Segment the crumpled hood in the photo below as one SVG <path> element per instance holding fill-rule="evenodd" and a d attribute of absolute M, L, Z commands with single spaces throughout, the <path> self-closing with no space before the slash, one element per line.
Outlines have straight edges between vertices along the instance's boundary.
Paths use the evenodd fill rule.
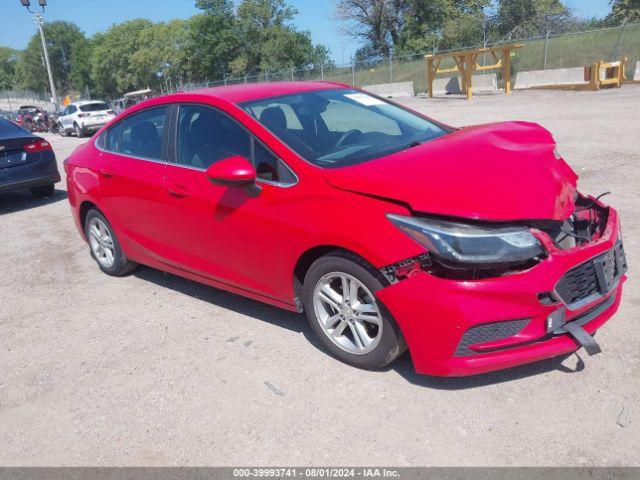
<path fill-rule="evenodd" d="M 352 166 L 325 170 L 326 180 L 336 188 L 403 202 L 418 212 L 491 221 L 535 220 L 549 219 L 564 220 L 573 213 L 577 176 L 564 160 L 554 158 L 555 143 L 551 134 L 539 125 L 525 122 L 504 122 L 465 128 L 418 146 L 378 159 Z"/>

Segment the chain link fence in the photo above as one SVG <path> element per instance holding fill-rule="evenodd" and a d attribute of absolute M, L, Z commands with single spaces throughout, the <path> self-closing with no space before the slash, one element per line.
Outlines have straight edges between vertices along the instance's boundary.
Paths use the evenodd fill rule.
<path fill-rule="evenodd" d="M 612 61 L 627 56 L 627 78 L 633 78 L 635 63 L 640 60 L 640 22 L 614 27 L 567 33 L 555 33 L 550 30 L 546 36 L 510 39 L 508 43 L 523 43 L 525 48 L 517 50 L 512 61 L 512 75 L 517 76 L 518 71 L 525 71 L 589 66 L 597 60 Z M 259 74 L 213 81 L 189 83 L 181 85 L 177 90 L 185 90 L 241 83 L 295 80 L 324 80 L 348 84 L 360 87 L 375 84 L 413 81 L 416 94 L 425 93 L 427 88 L 426 67 L 424 56 L 428 53 L 446 53 L 445 49 L 405 56 L 397 56 L 377 62 L 356 63 L 327 68 L 296 70 L 292 69 L 275 72 L 263 72 Z M 478 60 L 481 65 L 490 64 L 494 62 L 490 56 L 481 56 Z M 442 61 L 441 68 L 454 67 L 453 60 Z M 483 45 L 470 45 L 464 48 L 477 48 Z M 497 74 L 501 81 L 501 72 Z"/>

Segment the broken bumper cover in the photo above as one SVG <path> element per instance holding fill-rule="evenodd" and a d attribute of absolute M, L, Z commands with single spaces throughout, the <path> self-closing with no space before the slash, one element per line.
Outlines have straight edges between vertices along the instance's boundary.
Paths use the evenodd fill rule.
<path fill-rule="evenodd" d="M 580 330 L 590 338 L 618 309 L 623 285 L 625 281 L 624 270 L 599 294 L 588 297 L 587 301 L 568 304 L 561 301 L 547 302 L 541 300 L 541 296 L 554 292 L 561 279 L 574 268 L 603 256 L 620 245 L 618 216 L 614 209 L 610 209 L 605 230 L 598 240 L 570 250 L 555 250 L 543 261 L 529 270 L 490 279 L 463 281 L 446 279 L 420 272 L 380 290 L 377 295 L 394 316 L 406 340 L 417 373 L 441 376 L 463 376 L 489 372 L 566 354 L 582 347 Z"/>

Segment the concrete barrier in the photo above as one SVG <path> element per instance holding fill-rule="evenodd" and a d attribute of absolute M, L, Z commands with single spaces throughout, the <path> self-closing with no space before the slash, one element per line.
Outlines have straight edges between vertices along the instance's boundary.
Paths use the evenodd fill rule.
<path fill-rule="evenodd" d="M 414 85 L 413 80 L 409 82 L 402 82 L 371 85 L 363 86 L 362 89 L 369 92 L 386 98 L 407 97 L 414 96 Z"/>
<path fill-rule="evenodd" d="M 0 96 L 0 110 L 11 110 L 17 112 L 18 108 L 23 105 L 32 105 L 43 108 L 49 111 L 54 111 L 54 105 L 53 103 L 40 100 L 12 98 L 8 99 Z"/>
<path fill-rule="evenodd" d="M 515 81 L 514 89 L 526 89 L 538 87 L 544 87 L 555 86 L 588 84 L 589 83 L 585 78 L 585 69 L 581 67 L 577 68 L 557 69 L 518 72 Z"/>
<path fill-rule="evenodd" d="M 472 89 L 473 93 L 498 93 L 497 76 L 494 72 L 493 74 L 477 75 L 472 75 Z M 459 94 L 463 93 L 461 87 L 461 82 L 459 77 L 446 77 L 442 78 L 436 78 L 433 83 L 433 95 L 454 94 Z"/>
<path fill-rule="evenodd" d="M 640 61 L 639 61 L 637 62 L 636 63 L 635 70 L 633 80 L 636 81 L 640 81 Z"/>

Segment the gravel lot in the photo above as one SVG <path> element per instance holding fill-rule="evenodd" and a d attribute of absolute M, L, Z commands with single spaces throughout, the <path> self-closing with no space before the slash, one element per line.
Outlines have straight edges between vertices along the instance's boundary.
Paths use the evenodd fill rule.
<path fill-rule="evenodd" d="M 478 97 L 472 102 L 456 99 L 410 99 L 406 103 L 454 125 L 517 119 L 539 122 L 554 133 L 563 154 L 581 175 L 581 190 L 592 193 L 612 190 L 608 199 L 622 214 L 630 273 L 620 311 L 597 336 L 604 353 L 591 358 L 581 351 L 564 359 L 551 360 L 498 373 L 463 379 L 441 379 L 415 375 L 407 354 L 385 372 L 365 372 L 342 364 L 320 351 L 303 317 L 147 268 L 123 279 L 112 278 L 100 273 L 74 227 L 62 182 L 52 200 L 33 200 L 27 192 L 0 196 L 0 465 L 371 465 L 460 465 L 495 466 L 640 465 L 640 375 L 638 266 L 640 262 L 640 196 L 639 192 L 640 86 L 630 85 L 618 90 L 591 92 L 532 91 Z M 60 162 L 83 140 L 45 135 L 53 144 Z"/>

